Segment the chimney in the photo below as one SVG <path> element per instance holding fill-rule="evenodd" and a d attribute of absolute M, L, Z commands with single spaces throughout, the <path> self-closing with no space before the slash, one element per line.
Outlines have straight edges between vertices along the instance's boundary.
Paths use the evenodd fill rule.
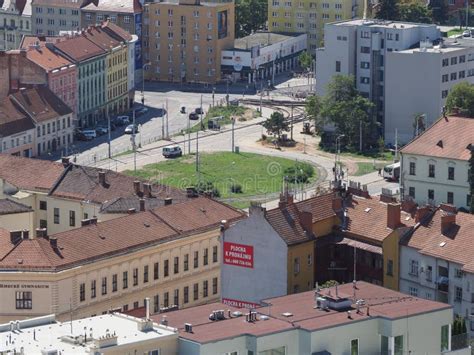
<path fill-rule="evenodd" d="M 150 298 L 148 297 L 145 298 L 145 302 L 146 318 L 144 319 L 149 320 L 150 318 Z"/>
<path fill-rule="evenodd" d="M 41 238 L 46 238 L 47 236 L 47 229 L 45 228 L 37 228 L 36 231 L 36 237 L 40 238 L 43 237 Z"/>
<path fill-rule="evenodd" d="M 99 179 L 99 183 L 101 186 L 105 186 L 106 184 L 106 175 L 105 171 L 99 171 L 98 175 Z"/>
<path fill-rule="evenodd" d="M 141 212 L 144 212 L 145 210 L 145 201 L 142 197 L 139 201 L 140 209 Z"/>
<path fill-rule="evenodd" d="M 457 210 L 455 206 L 450 204 L 443 203 L 439 206 L 442 211 L 443 211 L 451 213 L 457 213 Z"/>
<path fill-rule="evenodd" d="M 337 212 L 338 211 L 342 210 L 342 198 L 339 196 L 337 196 L 332 199 L 332 206 L 333 210 Z"/>
<path fill-rule="evenodd" d="M 149 183 L 143 183 L 143 193 L 144 197 L 150 197 L 152 196 L 151 191 L 152 193 L 151 184 Z"/>
<path fill-rule="evenodd" d="M 441 232 L 442 234 L 446 234 L 452 226 L 454 226 L 456 222 L 456 214 L 450 213 L 443 213 L 441 216 Z"/>
<path fill-rule="evenodd" d="M 171 205 L 173 200 L 171 197 L 168 197 L 164 199 L 164 205 Z"/>
<path fill-rule="evenodd" d="M 81 227 L 86 226 L 91 224 L 91 220 L 89 219 L 84 219 L 82 220 L 81 221 Z"/>
<path fill-rule="evenodd" d="M 11 243 L 15 245 L 19 243 L 22 239 L 22 231 L 16 230 L 18 231 L 11 231 L 10 234 L 10 239 Z"/>
<path fill-rule="evenodd" d="M 229 224 L 227 220 L 221 220 L 220 225 L 220 231 L 223 232 L 229 228 Z"/>
<path fill-rule="evenodd" d="M 293 195 L 292 195 L 288 193 L 281 193 L 280 196 L 279 205 L 278 205 L 280 209 L 284 209 L 285 208 L 293 203 Z"/>
<path fill-rule="evenodd" d="M 136 210 L 135 208 L 131 208 L 127 210 L 128 214 L 133 214 L 137 211 Z"/>
<path fill-rule="evenodd" d="M 415 215 L 415 223 L 420 223 L 430 212 L 431 211 L 429 207 L 428 206 L 424 206 L 417 209 Z"/>
<path fill-rule="evenodd" d="M 55 237 L 50 237 L 49 242 L 50 240 L 50 244 L 53 249 L 57 249 L 57 238 Z"/>
<path fill-rule="evenodd" d="M 134 190 L 135 194 L 139 195 L 141 191 L 140 190 L 140 181 L 136 180 L 133 183 Z"/>
<path fill-rule="evenodd" d="M 311 234 L 312 232 L 312 213 L 308 211 L 301 211 L 299 215 L 300 224 L 306 232 Z"/>
<path fill-rule="evenodd" d="M 22 232 L 22 239 L 29 239 L 29 231 L 26 229 L 25 228 Z"/>
<path fill-rule="evenodd" d="M 65 168 L 69 166 L 70 162 L 70 161 L 69 157 L 63 157 L 62 156 L 61 161 L 62 164 Z"/>
<path fill-rule="evenodd" d="M 161 325 L 168 326 L 168 322 L 167 317 L 166 315 L 163 315 L 161 320 L 160 323 Z"/>
<path fill-rule="evenodd" d="M 92 225 L 96 225 L 98 220 L 97 216 L 92 216 L 94 217 L 90 218 L 90 224 Z"/>
<path fill-rule="evenodd" d="M 391 203 L 387 204 L 387 227 L 391 229 L 396 229 L 401 223 L 401 207 L 399 203 Z"/>
<path fill-rule="evenodd" d="M 192 324 L 190 323 L 185 323 L 185 332 L 189 333 L 193 333 L 192 328 Z"/>

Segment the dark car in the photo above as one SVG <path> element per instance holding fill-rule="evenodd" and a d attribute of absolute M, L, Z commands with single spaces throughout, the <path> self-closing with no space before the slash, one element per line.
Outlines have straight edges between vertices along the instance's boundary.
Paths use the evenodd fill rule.
<path fill-rule="evenodd" d="M 189 114 L 189 119 L 192 120 L 197 120 L 199 119 L 199 115 L 195 112 L 193 112 Z"/>
<path fill-rule="evenodd" d="M 88 137 L 87 137 L 82 133 L 83 132 L 78 130 L 74 132 L 74 138 L 79 141 L 87 141 L 89 140 Z"/>
<path fill-rule="evenodd" d="M 195 113 L 201 115 L 199 114 L 204 114 L 204 112 L 200 106 L 199 108 L 197 108 L 195 109 Z"/>

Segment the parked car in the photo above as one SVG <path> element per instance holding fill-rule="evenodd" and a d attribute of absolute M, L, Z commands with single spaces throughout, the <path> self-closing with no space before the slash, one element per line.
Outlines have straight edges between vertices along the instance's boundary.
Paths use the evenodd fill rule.
<path fill-rule="evenodd" d="M 87 139 L 87 140 L 91 140 L 97 137 L 97 134 L 95 130 L 93 129 L 89 129 L 87 130 L 83 130 L 82 133 Z"/>
<path fill-rule="evenodd" d="M 135 123 L 135 125 L 131 124 L 132 125 L 128 125 L 125 129 L 124 133 L 127 134 L 131 134 L 140 132 L 138 131 L 138 127 Z"/>
<path fill-rule="evenodd" d="M 85 141 L 89 140 L 88 137 L 85 136 L 81 130 L 77 129 L 78 130 L 75 130 L 74 134 L 74 138 L 77 140 L 81 141 Z"/>
<path fill-rule="evenodd" d="M 162 153 L 165 158 L 173 158 L 182 156 L 182 152 L 181 148 L 177 145 L 171 145 L 173 146 L 164 147 Z"/>
<path fill-rule="evenodd" d="M 118 116 L 114 119 L 114 123 L 119 126 L 124 126 L 122 125 L 130 124 L 130 120 L 129 116 L 127 116 L 123 115 L 125 116 Z"/>
<path fill-rule="evenodd" d="M 463 37 L 471 37 L 471 31 L 469 30 L 465 30 L 464 32 L 463 30 L 463 34 L 462 32 Z"/>
<path fill-rule="evenodd" d="M 97 126 L 95 130 L 96 130 L 97 135 L 103 135 L 108 133 L 108 127 L 104 126 Z"/>
<path fill-rule="evenodd" d="M 204 112 L 201 107 L 199 107 L 195 109 L 195 113 L 201 115 L 199 114 L 204 114 Z"/>
<path fill-rule="evenodd" d="M 199 115 L 195 112 L 191 112 L 189 115 L 189 119 L 192 120 L 197 120 L 199 119 Z"/>

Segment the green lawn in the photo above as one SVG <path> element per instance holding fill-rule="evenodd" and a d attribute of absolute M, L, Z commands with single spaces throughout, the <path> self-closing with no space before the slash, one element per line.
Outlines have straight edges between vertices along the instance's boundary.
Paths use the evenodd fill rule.
<path fill-rule="evenodd" d="M 233 198 L 238 199 L 252 196 L 269 194 L 281 191 L 284 176 L 290 172 L 294 174 L 295 168 L 298 163 L 298 172 L 301 169 L 310 175 L 308 182 L 316 181 L 318 172 L 310 164 L 298 162 L 292 160 L 249 153 L 218 152 L 200 154 L 200 173 L 198 177 L 195 167 L 195 155 L 189 155 L 176 159 L 148 165 L 134 173 L 133 171 L 126 171 L 125 173 L 183 189 L 189 186 L 195 186 L 198 182 L 198 178 L 201 183 L 212 183 L 213 187 L 218 189 L 221 198 Z M 242 193 L 232 193 L 231 187 L 241 185 Z M 243 207 L 249 204 L 236 201 L 234 205 L 238 207 Z"/>
<path fill-rule="evenodd" d="M 235 115 L 237 119 L 242 116 L 243 116 L 247 108 L 242 106 L 214 106 L 204 115 L 203 120 L 203 126 L 207 131 L 208 121 L 209 119 L 221 116 L 224 118 L 219 121 L 221 126 L 231 123 L 231 117 Z M 199 119 L 189 130 L 192 134 L 201 129 L 200 124 L 200 120 Z M 188 133 L 188 130 L 185 129 L 185 133 Z"/>
<path fill-rule="evenodd" d="M 393 160 L 393 156 L 391 151 L 385 151 L 382 156 L 379 151 L 374 151 L 372 152 L 341 152 L 341 156 L 346 156 L 356 158 L 367 158 L 380 160 L 389 161 Z"/>
<path fill-rule="evenodd" d="M 453 35 L 462 34 L 464 30 L 462 29 L 456 28 L 458 29 L 453 29 L 449 31 L 448 32 L 448 37 Z"/>
<path fill-rule="evenodd" d="M 384 164 L 376 164 L 375 168 L 374 170 L 373 163 L 363 162 L 357 162 L 357 172 L 353 175 L 355 176 L 359 176 L 374 172 L 375 170 L 376 172 L 378 168 L 383 168 Z"/>

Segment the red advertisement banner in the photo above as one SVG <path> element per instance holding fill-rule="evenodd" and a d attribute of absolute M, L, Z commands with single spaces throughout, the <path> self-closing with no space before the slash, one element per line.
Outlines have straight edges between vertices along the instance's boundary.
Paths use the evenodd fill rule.
<path fill-rule="evenodd" d="M 249 268 L 253 268 L 253 246 L 246 245 L 229 242 L 224 242 L 224 264 L 226 264 L 243 267 Z"/>

